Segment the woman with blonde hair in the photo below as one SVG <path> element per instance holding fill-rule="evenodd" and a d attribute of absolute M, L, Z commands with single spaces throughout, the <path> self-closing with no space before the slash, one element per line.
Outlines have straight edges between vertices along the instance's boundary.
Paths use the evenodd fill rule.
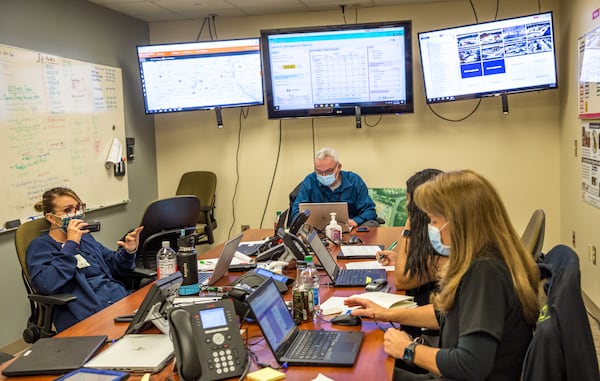
<path fill-rule="evenodd" d="M 442 376 L 448 378 L 464 380 L 519 380 L 523 361 L 538 314 L 537 291 L 539 273 L 533 258 L 525 249 L 511 223 L 500 197 L 489 181 L 473 171 L 463 170 L 441 174 L 417 188 L 414 195 L 415 202 L 430 218 L 429 237 L 433 246 L 449 249 L 448 263 L 441 271 L 440 288 L 432 297 L 432 304 L 412 309 L 385 309 L 369 301 L 355 297 L 346 300 L 346 304 L 359 307 L 351 313 L 379 320 L 440 330 L 440 347 L 434 348 L 414 342 L 406 332 L 389 328 L 384 335 L 384 349 L 389 355 L 403 360 L 409 366 L 415 366 L 429 372 L 425 377 Z M 395 368 L 394 379 L 401 379 L 402 370 Z"/>

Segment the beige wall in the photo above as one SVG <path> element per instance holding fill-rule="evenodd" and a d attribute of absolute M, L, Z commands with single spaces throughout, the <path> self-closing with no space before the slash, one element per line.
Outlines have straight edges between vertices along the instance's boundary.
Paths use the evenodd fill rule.
<path fill-rule="evenodd" d="M 580 36 L 600 26 L 600 18 L 592 20 L 592 12 L 599 7 L 598 1 L 586 0 L 566 1 L 562 0 L 560 5 L 561 33 L 558 39 L 560 43 L 560 52 L 561 76 L 563 80 L 560 91 L 560 169 L 561 186 L 560 191 L 561 218 L 560 229 L 560 241 L 572 247 L 572 233 L 576 232 L 576 239 L 575 248 L 579 253 L 582 272 L 581 282 L 583 290 L 594 302 L 596 306 L 600 306 L 600 259 L 597 266 L 593 266 L 588 256 L 588 245 L 594 245 L 599 249 L 598 254 L 600 256 L 600 210 L 582 201 L 581 196 L 581 157 L 574 155 L 574 144 L 581 145 L 581 122 L 577 116 L 578 103 L 577 62 L 577 41 Z"/>
<path fill-rule="evenodd" d="M 384 116 L 377 127 L 356 129 L 353 118 L 341 118 L 282 120 L 281 125 L 281 153 L 263 227 L 271 227 L 276 211 L 287 207 L 289 191 L 312 169 L 313 141 L 313 123 L 316 149 L 329 145 L 339 151 L 344 168 L 358 172 L 371 187 L 403 187 L 407 177 L 426 166 L 444 169 L 472 168 L 489 177 L 497 186 L 505 201 L 517 230 L 522 232 L 534 208 L 543 208 L 548 215 L 546 249 L 559 242 L 560 220 L 559 195 L 559 91 L 555 90 L 509 96 L 510 115 L 502 115 L 500 98 L 485 98 L 473 116 L 460 123 L 446 122 L 436 117 L 425 104 L 416 37 L 416 32 L 475 22 L 470 5 L 465 1 L 366 9 L 358 10 L 358 22 L 403 19 L 413 20 L 413 53 L 415 110 L 414 114 Z M 251 107 L 248 118 L 239 123 L 240 109 L 223 110 L 224 129 L 216 129 L 214 111 L 204 111 L 156 116 L 156 131 L 159 197 L 165 197 L 174 194 L 180 175 L 185 171 L 203 169 L 215 171 L 218 177 L 217 216 L 219 227 L 216 232 L 218 242 L 225 240 L 233 223 L 233 232 L 238 232 L 242 223 L 259 228 L 265 206 L 277 156 L 280 136 L 280 121 L 267 119 L 265 107 Z M 344 23 L 339 11 L 288 15 L 216 19 L 218 37 L 222 39 L 258 36 L 260 29 L 270 28 Z M 150 28 L 152 43 L 195 40 L 201 24 L 197 22 L 153 23 Z M 537 3 L 512 0 L 502 2 L 499 17 L 504 18 L 537 12 Z M 478 104 L 475 100 L 434 106 L 436 111 L 449 118 L 457 119 L 467 114 Z M 496 1 L 478 1 L 476 5 L 479 21 L 490 21 L 494 16 Z M 232 202 L 236 180 L 236 155 L 239 134 L 239 182 L 235 202 L 235 224 L 232 215 Z M 552 1 L 542 1 L 542 11 L 552 10 Z M 372 125 L 377 117 L 368 117 L 366 121 Z"/>

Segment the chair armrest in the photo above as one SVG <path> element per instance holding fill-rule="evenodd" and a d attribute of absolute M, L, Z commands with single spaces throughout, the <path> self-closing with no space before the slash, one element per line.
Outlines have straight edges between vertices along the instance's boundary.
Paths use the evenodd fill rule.
<path fill-rule="evenodd" d="M 200 211 L 203 212 L 209 212 L 215 209 L 215 207 L 214 206 L 202 205 L 200 207 Z"/>
<path fill-rule="evenodd" d="M 77 297 L 73 295 L 69 294 L 42 295 L 39 294 L 28 294 L 28 298 L 33 301 L 43 305 L 64 305 L 77 299 Z"/>
<path fill-rule="evenodd" d="M 157 276 L 157 272 L 153 270 L 140 267 L 135 267 L 128 275 L 135 278 L 142 278 L 140 279 L 156 277 Z"/>

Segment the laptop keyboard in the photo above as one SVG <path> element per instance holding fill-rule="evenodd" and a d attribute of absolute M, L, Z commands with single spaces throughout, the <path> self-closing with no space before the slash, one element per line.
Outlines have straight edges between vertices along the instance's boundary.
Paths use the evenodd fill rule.
<path fill-rule="evenodd" d="M 373 272 L 368 269 L 356 269 L 346 270 L 344 269 L 339 272 L 335 282 L 337 284 L 365 285 L 367 284 L 366 278 Z"/>
<path fill-rule="evenodd" d="M 301 331 L 301 337 L 295 342 L 294 347 L 289 357 L 294 359 L 313 360 L 319 360 L 328 359 L 331 355 L 331 349 L 337 340 L 338 337 L 337 332 L 321 331 Z"/>
<path fill-rule="evenodd" d="M 201 285 L 205 285 L 209 282 L 208 281 L 212 274 L 212 272 L 198 272 L 198 284 Z"/>

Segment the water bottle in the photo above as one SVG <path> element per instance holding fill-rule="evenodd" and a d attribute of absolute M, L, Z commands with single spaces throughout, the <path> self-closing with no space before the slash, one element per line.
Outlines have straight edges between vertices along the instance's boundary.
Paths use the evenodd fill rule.
<path fill-rule="evenodd" d="M 305 278 L 305 266 L 298 266 L 296 279 L 292 291 L 292 301 L 293 317 L 296 322 L 307 322 L 312 320 L 314 311 L 312 285 L 311 281 Z"/>
<path fill-rule="evenodd" d="M 174 250 L 170 247 L 170 241 L 162 241 L 162 247 L 158 250 L 156 259 L 157 265 L 157 275 L 158 279 L 166 278 L 172 274 L 176 271 L 176 254 Z"/>
<path fill-rule="evenodd" d="M 325 229 L 326 235 L 329 239 L 339 245 L 342 241 L 342 230 L 341 226 L 337 223 L 336 219 L 336 215 L 335 211 L 330 213 L 331 219 L 329 223 L 326 227 Z"/>
<path fill-rule="evenodd" d="M 315 318 L 319 316 L 320 312 L 320 301 L 319 292 L 320 280 L 318 271 L 313 261 L 313 256 L 305 256 L 306 266 L 301 277 L 304 280 L 309 283 L 309 287 L 312 291 L 313 295 L 313 317 Z"/>
<path fill-rule="evenodd" d="M 183 280 L 179 290 L 180 295 L 199 295 L 198 272 L 198 262 L 197 253 L 195 249 L 195 245 L 197 234 L 194 233 L 187 236 L 183 236 L 178 239 L 178 243 L 179 249 L 176 255 L 177 268 L 178 268 L 182 275 Z M 183 235 L 186 232 L 182 232 Z"/>

